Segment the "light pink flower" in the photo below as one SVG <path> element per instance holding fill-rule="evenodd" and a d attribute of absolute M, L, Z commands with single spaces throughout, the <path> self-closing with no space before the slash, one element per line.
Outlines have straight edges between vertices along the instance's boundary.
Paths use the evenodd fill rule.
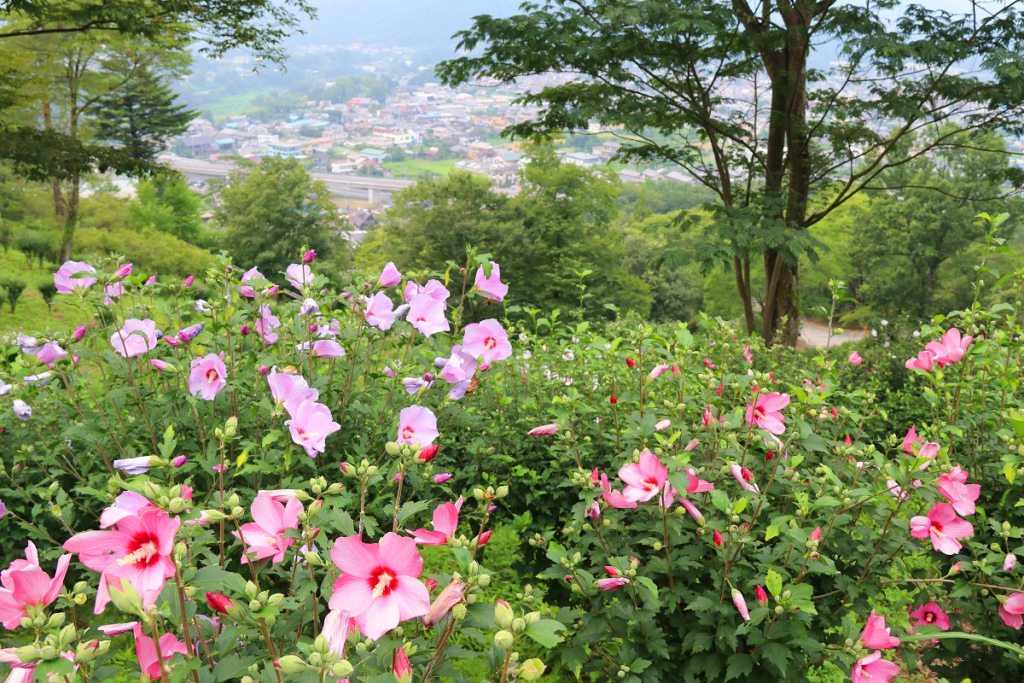
<path fill-rule="evenodd" d="M 41 346 L 35 355 L 40 362 L 52 367 L 53 363 L 66 356 L 67 352 L 55 341 L 51 340 Z"/>
<path fill-rule="evenodd" d="M 157 359 L 151 359 L 150 363 L 153 368 L 161 372 L 166 370 L 171 367 L 171 364 L 165 361 Z"/>
<path fill-rule="evenodd" d="M 340 425 L 334 421 L 331 412 L 326 405 L 307 400 L 294 407 L 286 404 L 286 410 L 290 409 L 291 418 L 285 422 L 289 429 L 293 442 L 303 447 L 309 457 L 313 457 L 325 451 L 326 447 L 325 438 L 340 429 Z"/>
<path fill-rule="evenodd" d="M 1007 598 L 999 603 L 998 614 L 1006 626 L 1019 630 L 1024 626 L 1024 592 L 1017 592 Z"/>
<path fill-rule="evenodd" d="M 444 304 L 434 299 L 427 294 L 417 294 L 412 297 L 406 319 L 410 323 L 420 332 L 428 337 L 440 331 L 450 331 L 450 326 L 445 314 Z"/>
<path fill-rule="evenodd" d="M 455 535 L 458 525 L 459 515 L 464 499 L 460 497 L 455 503 L 445 503 L 438 506 L 433 513 L 432 526 L 434 530 L 430 531 L 423 528 L 410 532 L 414 537 L 417 544 L 428 545 L 444 545 Z"/>
<path fill-rule="evenodd" d="M 854 351 L 848 355 L 848 361 L 853 365 L 859 365 L 863 362 L 861 357 L 857 351 Z"/>
<path fill-rule="evenodd" d="M 447 300 L 450 296 L 450 292 L 439 280 L 431 279 L 424 285 L 418 289 L 418 293 L 426 294 L 437 301 L 442 304 L 445 309 L 447 308 Z"/>
<path fill-rule="evenodd" d="M 418 578 L 422 574 L 423 562 L 413 539 L 402 537 L 394 533 L 387 533 L 378 544 L 364 543 L 357 535 L 336 540 L 330 554 L 332 560 L 343 572 L 336 582 L 329 603 L 330 609 L 345 610 L 367 638 L 375 641 L 403 621 L 428 614 L 430 607 L 429 591 Z"/>
<path fill-rule="evenodd" d="M 852 672 L 852 683 L 889 683 L 899 674 L 899 666 L 881 658 L 881 651 L 876 651 L 855 663 Z"/>
<path fill-rule="evenodd" d="M 753 365 L 753 361 L 751 351 L 749 345 L 743 345 L 743 353 L 744 357 L 749 365 Z"/>
<path fill-rule="evenodd" d="M 919 471 L 923 471 L 929 467 L 931 463 L 937 456 L 940 447 L 938 443 L 932 442 L 924 442 L 918 450 L 917 457 L 924 459 L 918 469 Z"/>
<path fill-rule="evenodd" d="M 969 475 L 956 465 L 951 472 L 941 475 L 937 483 L 937 490 L 950 502 L 957 513 L 961 515 L 969 515 L 974 513 L 976 509 L 975 502 L 980 495 L 980 484 L 965 484 Z"/>
<path fill-rule="evenodd" d="M 307 285 L 313 285 L 314 276 L 309 266 L 305 264 L 291 264 L 286 269 L 286 280 L 294 289 L 301 291 Z"/>
<path fill-rule="evenodd" d="M 449 359 L 438 359 L 443 362 L 441 373 L 441 377 L 452 386 L 449 391 L 449 398 L 456 401 L 464 396 L 478 367 L 476 358 L 464 351 L 461 345 L 455 345 L 452 349 Z"/>
<path fill-rule="evenodd" d="M 1013 571 L 1017 563 L 1017 559 L 1016 555 L 1012 553 L 1008 553 L 1004 558 L 1003 569 L 1004 571 L 1011 572 Z"/>
<path fill-rule="evenodd" d="M 437 484 L 442 484 L 446 482 L 451 479 L 453 475 L 449 473 L 441 473 L 433 476 L 433 481 Z"/>
<path fill-rule="evenodd" d="M 265 304 L 261 304 L 259 311 L 260 316 L 253 325 L 256 332 L 266 344 L 273 344 L 278 340 L 279 336 L 275 331 L 281 324 L 279 318 L 273 315 L 270 308 Z"/>
<path fill-rule="evenodd" d="M 68 260 L 62 265 L 54 275 L 54 283 L 58 293 L 65 294 L 72 294 L 78 289 L 87 289 L 97 282 L 97 278 L 85 276 L 73 277 L 79 273 L 85 273 L 96 274 L 95 269 L 87 263 Z"/>
<path fill-rule="evenodd" d="M 419 406 L 410 406 L 401 410 L 397 438 L 398 443 L 408 443 L 423 447 L 431 444 L 439 435 L 436 418 L 432 411 L 425 407 Z"/>
<path fill-rule="evenodd" d="M 161 657 L 165 662 L 172 659 L 175 654 L 187 654 L 186 643 L 179 641 L 175 634 L 165 633 L 159 637 L 159 652 L 152 638 L 145 635 L 140 624 L 136 622 L 134 626 L 135 647 L 137 656 L 142 672 L 151 680 L 161 680 L 162 676 Z"/>
<path fill-rule="evenodd" d="M 739 590 L 733 589 L 732 594 L 733 602 L 744 621 L 750 621 L 750 615 L 743 595 Z"/>
<path fill-rule="evenodd" d="M 104 290 L 105 296 L 103 301 L 104 305 L 111 306 L 114 302 L 114 300 L 122 298 L 124 290 L 121 282 L 115 282 L 105 287 Z"/>
<path fill-rule="evenodd" d="M 474 357 L 488 364 L 508 358 L 512 353 L 512 348 L 505 330 L 496 319 L 487 319 L 477 323 L 473 323 L 466 326 L 462 342 L 462 349 Z"/>
<path fill-rule="evenodd" d="M 543 425 L 533 428 L 526 433 L 531 436 L 546 436 L 556 434 L 559 430 L 559 425 L 554 423 Z"/>
<path fill-rule="evenodd" d="M 917 539 L 930 538 L 936 551 L 949 555 L 953 555 L 959 552 L 962 546 L 956 539 L 968 537 L 973 534 L 973 525 L 966 521 L 957 517 L 953 506 L 946 503 L 935 503 L 926 516 L 915 516 L 910 521 L 911 535 Z"/>
<path fill-rule="evenodd" d="M 215 399 L 217 395 L 226 385 L 226 368 L 222 359 L 217 354 L 211 353 L 203 357 L 191 360 L 188 382 L 191 395 L 199 397 L 204 400 L 211 401 Z"/>
<path fill-rule="evenodd" d="M 79 533 L 64 543 L 64 549 L 78 555 L 81 562 L 88 568 L 101 573 L 94 611 L 99 615 L 109 601 L 109 587 L 120 587 L 122 580 L 128 581 L 137 590 L 146 606 L 154 605 L 167 578 L 174 576 L 175 566 L 170 556 L 173 551 L 175 537 L 181 522 L 155 506 L 145 505 L 136 514 L 123 517 L 117 521 L 112 529 Z"/>
<path fill-rule="evenodd" d="M 757 426 L 775 435 L 780 435 L 785 431 L 784 416 L 780 411 L 790 404 L 790 395 L 773 392 L 759 395 L 754 404 L 747 404 L 746 420 L 748 424 Z"/>
<path fill-rule="evenodd" d="M 243 565 L 253 559 L 272 558 L 270 563 L 275 564 L 284 561 L 287 550 L 294 544 L 295 538 L 286 538 L 286 531 L 298 529 L 298 515 L 303 509 L 302 504 L 292 496 L 282 503 L 270 495 L 260 493 L 254 500 L 251 506 L 252 521 L 241 526 L 241 537 L 237 530 L 231 533 L 245 542 L 245 555 L 242 559 Z"/>
<path fill-rule="evenodd" d="M 433 626 L 450 613 L 453 607 L 464 599 L 467 586 L 463 581 L 453 578 L 432 603 L 428 612 L 423 618 L 423 624 L 428 627 Z M 433 587 L 427 582 L 428 589 L 432 590 L 436 585 L 436 580 L 431 580 L 435 582 Z"/>
<path fill-rule="evenodd" d="M 668 470 L 653 453 L 642 451 L 639 457 L 639 462 L 623 466 L 618 470 L 618 476 L 627 484 L 623 490 L 623 495 L 626 500 L 632 502 L 645 502 L 651 500 L 660 491 L 667 481 Z"/>
<path fill-rule="evenodd" d="M 130 491 L 126 491 L 116 496 L 114 504 L 104 509 L 100 517 L 100 524 L 101 528 L 107 528 L 113 525 L 125 517 L 136 516 L 139 510 L 151 505 L 150 501 L 140 494 Z"/>
<path fill-rule="evenodd" d="M 961 337 L 960 330 L 952 328 L 942 335 L 940 341 L 929 342 L 925 349 L 933 354 L 935 362 L 941 367 L 953 363 L 963 358 L 973 339 L 971 336 Z"/>
<path fill-rule="evenodd" d="M 929 602 L 920 606 L 917 610 L 909 611 L 909 616 L 916 621 L 915 628 L 918 626 L 936 626 L 943 631 L 948 631 L 950 628 L 950 621 L 948 616 L 936 602 Z"/>
<path fill-rule="evenodd" d="M 491 261 L 491 270 L 490 277 L 486 277 L 484 267 L 481 265 L 476 272 L 474 286 L 476 290 L 480 291 L 485 297 L 497 302 L 502 302 L 508 291 L 508 286 L 500 281 L 500 269 L 498 263 Z"/>
<path fill-rule="evenodd" d="M 652 369 L 649 376 L 651 379 L 655 379 L 661 376 L 665 371 L 669 370 L 670 366 L 669 364 L 659 364 Z"/>
<path fill-rule="evenodd" d="M 602 590 L 608 591 L 617 589 L 630 583 L 630 579 L 623 577 L 614 577 L 612 578 L 608 578 L 598 579 L 596 582 L 597 587 Z"/>
<path fill-rule="evenodd" d="M 704 518 L 702 514 L 691 501 L 685 498 L 680 498 L 679 501 L 684 508 L 697 522 L 701 522 Z"/>
<path fill-rule="evenodd" d="M 35 545 L 29 540 L 25 552 L 25 560 L 15 559 L 8 568 L 0 573 L 0 621 L 6 629 L 13 630 L 19 627 L 21 618 L 28 616 L 27 607 L 45 607 L 55 600 L 63 587 L 64 579 L 72 554 L 64 554 L 58 559 L 56 571 L 52 579 L 41 567 Z"/>
<path fill-rule="evenodd" d="M 255 298 L 256 294 L 254 288 L 248 285 L 244 284 L 255 278 L 265 279 L 255 266 L 244 273 L 240 280 L 243 284 L 238 287 L 238 291 L 240 295 L 249 298 Z M 278 286 L 274 285 L 263 289 L 260 295 L 265 296 L 272 296 L 278 292 Z"/>
<path fill-rule="evenodd" d="M 383 287 L 391 287 L 401 282 L 402 276 L 394 263 L 389 261 L 383 269 L 378 280 L 378 284 Z"/>
<path fill-rule="evenodd" d="M 671 426 L 671 420 L 664 419 L 657 422 L 654 426 L 654 431 L 657 432 L 667 429 Z"/>
<path fill-rule="evenodd" d="M 363 313 L 364 318 L 368 324 L 382 330 L 389 330 L 392 326 L 395 320 L 394 305 L 391 299 L 387 295 L 382 292 L 377 292 L 373 297 L 369 297 L 365 299 L 367 305 L 366 309 Z"/>
<path fill-rule="evenodd" d="M 345 356 L 344 348 L 337 342 L 329 339 L 319 340 L 311 342 L 305 342 L 297 346 L 297 349 L 301 351 L 311 351 L 312 356 L 318 358 L 340 358 Z"/>
<path fill-rule="evenodd" d="M 296 407 L 304 401 L 317 401 L 320 392 L 309 387 L 307 382 L 301 375 L 288 373 L 278 372 L 276 366 L 271 369 L 267 379 L 273 399 L 278 406 L 284 406 L 294 399 L 299 399 L 292 404 Z"/>
<path fill-rule="evenodd" d="M 343 656 L 348 636 L 356 630 L 355 625 L 346 611 L 331 609 L 324 620 L 322 632 L 328 642 L 329 649 L 336 655 Z M 335 683 L 343 683 L 345 679 Z"/>
<path fill-rule="evenodd" d="M 131 318 L 126 320 L 123 327 L 118 331 L 114 332 L 110 338 L 110 342 L 115 351 L 127 358 L 144 354 L 156 347 L 157 342 L 155 321 L 149 319 L 141 320 Z"/>
<path fill-rule="evenodd" d="M 891 629 L 886 626 L 884 617 L 878 615 L 872 610 L 860 639 L 869 649 L 890 649 L 900 646 L 900 639 L 890 635 Z"/>
<path fill-rule="evenodd" d="M 908 359 L 905 363 L 905 366 L 907 370 L 918 369 L 928 372 L 933 368 L 934 362 L 934 357 L 932 353 L 927 350 L 922 350 L 916 357 Z"/>

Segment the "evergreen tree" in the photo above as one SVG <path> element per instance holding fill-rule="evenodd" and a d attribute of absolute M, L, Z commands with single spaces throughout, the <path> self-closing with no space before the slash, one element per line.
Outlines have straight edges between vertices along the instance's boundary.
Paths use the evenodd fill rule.
<path fill-rule="evenodd" d="M 123 78 L 121 86 L 103 97 L 98 108 L 96 124 L 98 138 L 118 144 L 130 153 L 132 158 L 145 163 L 152 163 L 160 152 L 164 151 L 168 139 L 184 132 L 197 114 L 176 101 L 177 97 L 163 79 L 146 65 L 131 65 L 126 67 L 115 67 L 115 70 L 135 70 L 134 76 Z"/>

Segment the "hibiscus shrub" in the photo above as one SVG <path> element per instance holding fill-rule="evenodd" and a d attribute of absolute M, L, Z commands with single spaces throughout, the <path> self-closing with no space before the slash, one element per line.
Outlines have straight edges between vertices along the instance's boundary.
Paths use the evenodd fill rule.
<path fill-rule="evenodd" d="M 1021 301 L 954 313 L 891 347 L 866 345 L 863 356 L 830 350 L 810 355 L 748 343 L 721 321 L 703 318 L 699 330 L 627 319 L 598 326 L 556 311 L 544 313 L 508 307 L 498 265 L 478 254 L 440 273 L 399 273 L 391 263 L 374 279 L 327 280 L 309 252 L 277 280 L 219 259 L 203 279 L 163 282 L 120 264 L 65 263 L 54 276 L 58 305 L 76 307 L 80 325 L 49 340 L 20 336 L 0 366 L 0 395 L 4 396 L 0 498 L 6 506 L 0 617 L 5 633 L 0 659 L 17 682 L 54 671 L 69 680 L 165 679 L 179 681 L 404 680 L 803 681 L 823 662 L 847 668 L 856 683 L 879 683 L 926 664 L 941 675 L 1013 681 L 1023 672 L 1019 642 L 1024 606 L 1018 478 L 1024 481 L 1024 414 L 1020 413 Z M 483 553 L 499 523 L 523 531 L 519 553 L 502 550 L 500 581 Z M 466 310 L 485 310 L 482 320 L 464 319 Z"/>

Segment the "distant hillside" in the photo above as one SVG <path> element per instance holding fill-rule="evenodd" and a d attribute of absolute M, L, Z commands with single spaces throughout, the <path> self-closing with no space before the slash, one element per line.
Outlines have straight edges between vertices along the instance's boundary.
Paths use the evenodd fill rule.
<path fill-rule="evenodd" d="M 314 0 L 320 14 L 316 22 L 306 22 L 306 35 L 297 37 L 294 41 L 321 44 L 332 44 L 356 42 L 414 48 L 425 51 L 439 58 L 450 56 L 456 44 L 450 37 L 456 32 L 469 27 L 473 16 L 484 14 L 507 16 L 516 12 L 522 0 L 376 0 L 369 2 L 362 0 Z"/>

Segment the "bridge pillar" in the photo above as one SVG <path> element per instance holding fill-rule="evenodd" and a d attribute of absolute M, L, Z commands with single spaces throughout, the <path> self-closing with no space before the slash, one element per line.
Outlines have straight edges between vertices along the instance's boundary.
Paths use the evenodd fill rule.
<path fill-rule="evenodd" d="M 375 205 L 379 199 L 378 192 L 375 188 L 371 187 L 368 190 L 368 201 L 370 205 Z"/>

